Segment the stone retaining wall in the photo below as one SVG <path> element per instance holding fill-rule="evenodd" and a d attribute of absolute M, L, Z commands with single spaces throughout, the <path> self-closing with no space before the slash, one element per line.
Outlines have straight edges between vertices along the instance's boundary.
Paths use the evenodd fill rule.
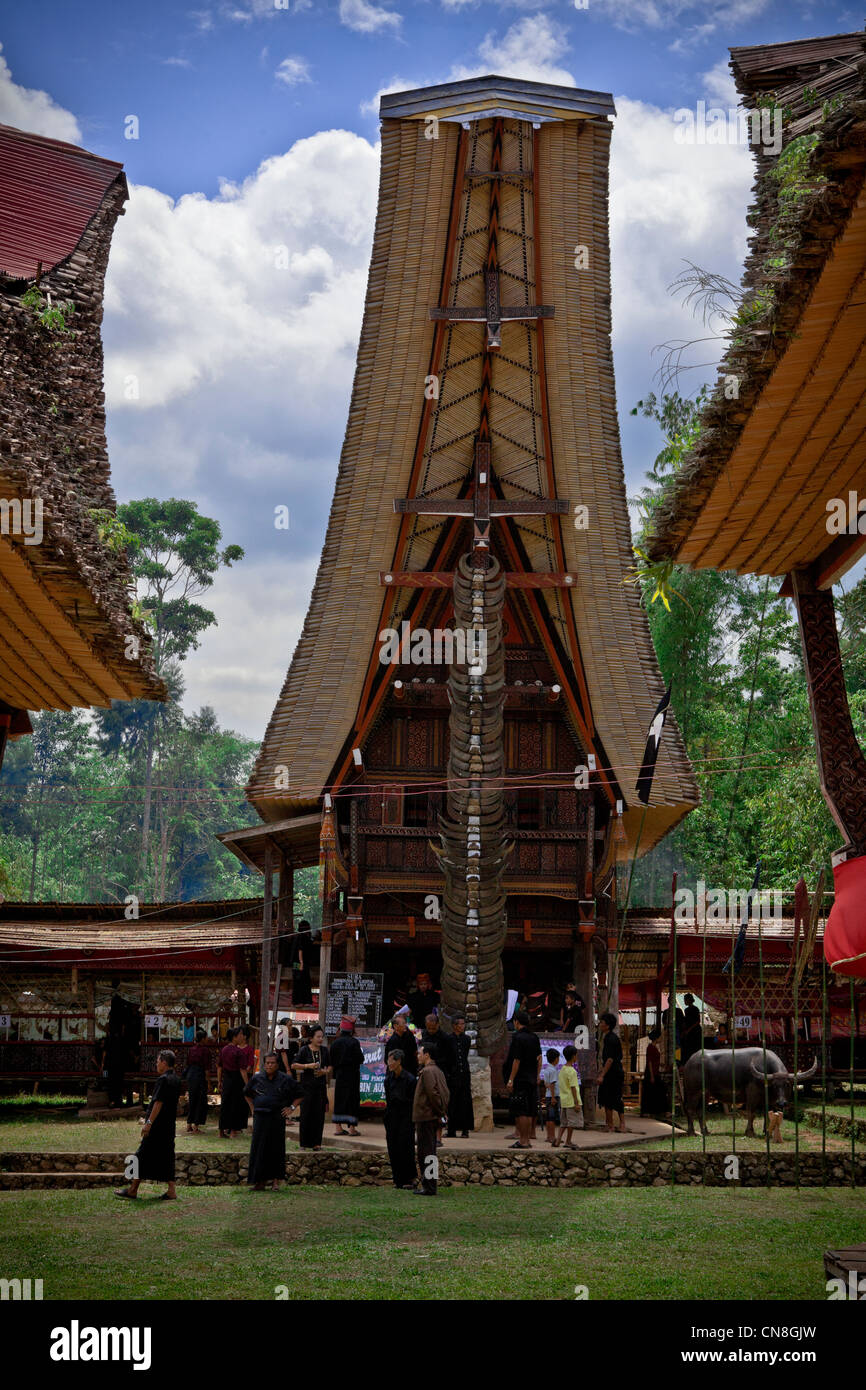
<path fill-rule="evenodd" d="M 838 1134 L 850 1139 L 852 1135 L 852 1128 L 855 1140 L 866 1143 L 866 1119 L 856 1119 L 852 1121 L 850 1116 L 830 1111 L 811 1110 L 806 1112 L 806 1121 L 810 1126 L 819 1130 L 825 1127 L 827 1132 Z"/>
<path fill-rule="evenodd" d="M 676 1184 L 730 1186 L 730 1156 L 722 1153 L 682 1155 L 672 1160 L 670 1153 L 609 1151 L 559 1154 L 542 1151 L 525 1152 L 441 1154 L 439 1175 L 443 1186 L 483 1186 L 612 1187 L 669 1185 L 673 1174 Z M 307 1184 L 355 1186 L 388 1184 L 392 1177 L 385 1153 L 324 1150 L 317 1154 L 292 1152 L 287 1156 L 287 1181 L 294 1185 Z M 0 1154 L 0 1171 L 22 1173 L 67 1173 L 122 1174 L 126 1155 L 114 1153 L 19 1153 Z M 180 1153 L 177 1158 L 177 1180 L 190 1185 L 229 1185 L 247 1181 L 248 1159 L 247 1153 Z M 843 1186 L 851 1183 L 851 1156 L 828 1155 L 822 1171 L 822 1154 L 799 1154 L 799 1181 L 803 1186 Z M 738 1153 L 740 1185 L 758 1187 L 767 1183 L 767 1161 L 765 1153 Z M 788 1151 L 769 1155 L 771 1185 L 795 1185 L 795 1155 Z M 866 1185 L 866 1157 L 857 1157 L 855 1169 L 856 1185 Z"/>

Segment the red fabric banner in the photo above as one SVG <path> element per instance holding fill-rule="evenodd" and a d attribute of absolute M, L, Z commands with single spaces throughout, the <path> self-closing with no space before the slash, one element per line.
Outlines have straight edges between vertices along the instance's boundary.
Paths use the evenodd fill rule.
<path fill-rule="evenodd" d="M 834 867 L 835 902 L 828 919 L 824 937 L 824 951 L 827 962 L 836 973 L 866 979 L 866 855 L 848 860 Z"/>

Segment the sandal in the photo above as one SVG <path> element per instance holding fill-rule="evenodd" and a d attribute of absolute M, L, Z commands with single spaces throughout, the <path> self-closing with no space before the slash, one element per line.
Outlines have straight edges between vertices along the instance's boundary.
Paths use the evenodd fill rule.
<path fill-rule="evenodd" d="M 137 1194 L 132 1194 L 126 1189 L 114 1190 L 114 1196 L 118 1198 L 124 1198 L 132 1200 L 137 1199 Z"/>
<path fill-rule="evenodd" d="M 159 1195 L 158 1200 L 177 1200 L 177 1195 L 172 1195 L 167 1192 Z"/>

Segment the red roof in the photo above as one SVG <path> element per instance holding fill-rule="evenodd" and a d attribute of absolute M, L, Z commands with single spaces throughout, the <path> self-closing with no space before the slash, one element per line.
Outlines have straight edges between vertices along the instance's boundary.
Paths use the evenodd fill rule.
<path fill-rule="evenodd" d="M 70 144 L 0 125 L 0 274 L 19 279 L 35 279 L 39 261 L 45 273 L 73 252 L 86 228 L 98 210 L 109 187 L 123 174 L 123 166 Z"/>

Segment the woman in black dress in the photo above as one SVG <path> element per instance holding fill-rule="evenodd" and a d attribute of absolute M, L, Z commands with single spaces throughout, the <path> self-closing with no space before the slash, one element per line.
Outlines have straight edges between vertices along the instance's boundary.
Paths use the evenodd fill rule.
<path fill-rule="evenodd" d="M 142 1131 L 142 1140 L 135 1156 L 134 1176 L 127 1188 L 116 1191 L 115 1196 L 123 1198 L 137 1198 L 140 1181 L 163 1181 L 167 1183 L 167 1191 L 160 1195 L 162 1199 L 176 1200 L 175 1173 L 175 1131 L 177 1110 L 181 1087 L 181 1082 L 175 1071 L 175 1053 L 166 1050 L 159 1053 L 157 1063 L 158 1077 Z"/>
<path fill-rule="evenodd" d="M 608 1012 L 601 1015 L 599 1022 L 599 1031 L 603 1040 L 601 1057 L 602 1068 L 599 1074 L 598 1103 L 605 1111 L 607 1131 L 614 1132 L 613 1115 L 615 1111 L 619 1117 L 618 1132 L 626 1132 L 623 1097 L 624 1077 L 622 1044 L 615 1030 L 617 1023 L 616 1015 Z"/>
<path fill-rule="evenodd" d="M 244 1099 L 243 1088 L 250 1078 L 248 1073 L 244 1074 L 245 1054 L 241 1045 L 244 1041 L 240 1027 L 229 1030 L 226 1044 L 220 1052 L 221 1092 L 221 1102 L 219 1116 L 219 1137 L 236 1137 L 247 1126 L 248 1108 Z"/>
<path fill-rule="evenodd" d="M 276 1052 L 266 1054 L 264 1071 L 254 1074 L 244 1090 L 253 1118 L 253 1128 L 247 1182 L 257 1190 L 263 1190 L 266 1182 L 270 1180 L 275 1191 L 286 1175 L 286 1120 L 301 1094 L 301 1087 L 294 1078 L 280 1071 Z"/>
<path fill-rule="evenodd" d="M 195 1036 L 195 1041 L 189 1050 L 184 1078 L 187 1088 L 188 1099 L 187 1122 L 187 1133 L 198 1133 L 206 1123 L 207 1109 L 208 1074 L 211 1056 L 211 1050 L 206 1041 L 206 1032 L 202 1029 L 198 1029 Z"/>
<path fill-rule="evenodd" d="M 341 1021 L 340 1032 L 330 1049 L 330 1060 L 335 1082 L 333 1118 L 337 1134 L 346 1134 L 342 1124 L 349 1124 L 348 1134 L 355 1136 L 359 1134 L 357 1127 L 360 1110 L 360 1074 L 363 1063 L 363 1051 L 358 1040 L 354 1035 L 354 1019 L 345 1017 Z"/>
<path fill-rule="evenodd" d="M 301 1048 L 297 1058 L 292 1065 L 295 1072 L 299 1074 L 302 1091 L 300 1115 L 299 1140 L 301 1148 L 319 1150 L 321 1146 L 326 1113 L 328 1108 L 328 1095 L 327 1091 L 330 1068 L 330 1058 L 328 1049 L 324 1044 L 324 1033 L 320 1025 L 316 1025 L 311 1029 L 309 1042 Z"/>

